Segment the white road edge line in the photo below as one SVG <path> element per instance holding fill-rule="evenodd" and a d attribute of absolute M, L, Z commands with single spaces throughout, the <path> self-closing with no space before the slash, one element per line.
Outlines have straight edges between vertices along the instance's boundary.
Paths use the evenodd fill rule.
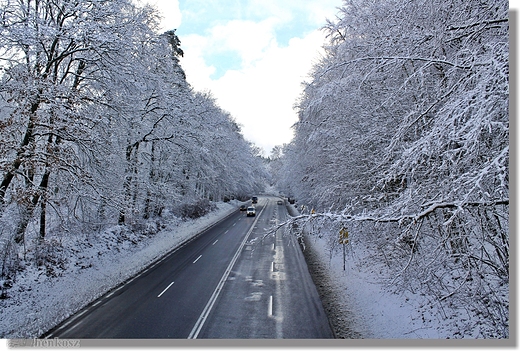
<path fill-rule="evenodd" d="M 72 330 L 81 324 L 83 321 L 80 321 L 77 323 L 68 330 Z"/>
<path fill-rule="evenodd" d="M 72 319 L 68 322 L 63 325 L 57 329 L 56 328 L 56 332 L 59 331 L 69 325 L 76 321 L 82 315 L 88 311 L 89 310 L 86 310 L 77 315 Z M 52 333 L 45 337 L 45 339 L 47 339 L 53 336 L 55 334 L 53 333 Z M 69 330 L 71 330 L 81 323 L 83 321 L 80 321 Z"/>
<path fill-rule="evenodd" d="M 230 273 L 243 248 L 254 228 L 256 223 L 260 217 L 263 211 L 266 207 L 264 206 L 259 214 L 256 218 L 237 251 L 236 252 L 223 275 L 216 288 L 205 307 L 202 313 L 198 319 L 188 337 L 188 339 L 196 339 L 202 328 L 208 316 Z"/>
<path fill-rule="evenodd" d="M 156 297 L 160 298 L 174 283 L 173 281 Z"/>
<path fill-rule="evenodd" d="M 201 255 L 198 257 L 197 258 L 195 261 L 192 262 L 195 263 L 203 256 Z"/>

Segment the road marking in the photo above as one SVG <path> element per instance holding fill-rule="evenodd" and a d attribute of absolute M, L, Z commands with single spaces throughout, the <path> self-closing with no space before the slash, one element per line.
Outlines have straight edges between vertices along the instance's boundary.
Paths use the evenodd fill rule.
<path fill-rule="evenodd" d="M 218 242 L 218 238 L 216 241 L 215 239 L 215 243 L 214 241 L 212 245 L 214 245 Z"/>
<path fill-rule="evenodd" d="M 81 312 L 82 313 L 77 314 L 77 317 L 79 317 L 84 314 L 88 311 L 88 309 Z"/>
<path fill-rule="evenodd" d="M 275 261 L 271 262 L 271 272 L 274 272 L 274 262 Z"/>
<path fill-rule="evenodd" d="M 284 317 L 283 310 L 281 307 L 283 303 L 282 290 L 282 284 L 281 280 L 285 280 L 285 272 L 280 271 L 271 273 L 271 278 L 275 280 L 275 295 L 278 301 L 276 311 L 276 317 L 274 316 L 275 321 L 276 339 L 284 339 L 282 323 Z M 277 247 L 274 258 L 277 265 L 278 271 L 285 264 L 284 249 L 281 231 L 277 230 L 275 234 L 276 241 Z"/>
<path fill-rule="evenodd" d="M 269 299 L 268 310 L 268 316 L 271 317 L 272 317 L 273 313 L 273 296 L 271 295 Z"/>
<path fill-rule="evenodd" d="M 192 262 L 195 263 L 203 256 L 201 255 L 194 261 Z"/>
<path fill-rule="evenodd" d="M 83 322 L 84 321 L 80 321 L 77 323 L 69 329 L 69 331 L 73 330 L 75 328 Z"/>
<path fill-rule="evenodd" d="M 57 332 L 61 330 L 69 325 L 75 321 L 82 315 L 89 310 L 86 310 L 77 315 L 69 321 L 65 323 L 54 332 Z M 53 336 L 54 334 L 55 333 L 50 333 L 49 335 L 44 338 L 47 339 Z M 68 330 L 71 330 L 81 323 L 83 321 L 80 321 L 70 329 Z"/>
<path fill-rule="evenodd" d="M 235 226 L 237 223 L 236 222 L 232 225 Z"/>
<path fill-rule="evenodd" d="M 156 297 L 160 298 L 174 283 L 173 281 Z"/>
<path fill-rule="evenodd" d="M 183 241 L 176 249 L 172 250 L 156 261 L 150 266 L 145 269 L 145 271 L 142 271 L 129 279 L 124 283 L 125 286 L 129 284 L 138 278 L 139 278 L 148 270 L 156 266 L 164 261 L 170 257 L 174 253 L 178 251 L 192 241 L 196 237 L 214 227 L 218 224 L 231 217 L 234 213 L 230 213 L 230 214 L 204 229 L 203 231 L 190 240 Z M 64 329 L 79 319 L 82 315 L 91 310 L 89 308 L 78 315 L 71 316 L 69 320 L 65 322 L 53 332 L 44 337 L 46 339 L 53 337 L 56 333 Z M 94 307 L 102 303 L 101 307 L 105 306 L 110 301 L 109 297 L 123 287 L 123 285 L 115 290 L 111 291 L 108 295 L 101 297 L 102 299 L 94 303 L 91 307 Z M 81 320 L 70 329 L 76 328 L 76 327 L 83 322 Z M 224 234 L 230 232 L 227 229 Z M 169 287 L 174 283 L 172 282 Z"/>
<path fill-rule="evenodd" d="M 201 314 L 190 333 L 187 339 L 196 339 L 202 328 L 207 318 L 219 295 L 222 290 L 225 283 L 228 277 L 244 246 L 253 230 L 255 225 L 259 218 L 265 208 L 265 206 L 256 217 L 253 224 L 249 230 L 246 234 L 242 242 L 225 271 L 221 279 Z"/>

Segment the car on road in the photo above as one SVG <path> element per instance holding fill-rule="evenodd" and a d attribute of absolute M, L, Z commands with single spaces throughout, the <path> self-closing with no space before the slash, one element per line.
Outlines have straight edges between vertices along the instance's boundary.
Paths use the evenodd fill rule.
<path fill-rule="evenodd" d="M 279 205 L 283 205 L 283 201 L 282 200 L 278 200 L 277 203 Z"/>
<path fill-rule="evenodd" d="M 245 205 L 241 205 L 240 207 L 240 211 L 246 211 L 247 210 L 247 206 Z"/>
<path fill-rule="evenodd" d="M 258 197 L 254 196 L 252 198 L 252 203 L 255 204 L 258 202 Z"/>
<path fill-rule="evenodd" d="M 256 215 L 256 211 L 255 207 L 251 206 L 247 208 L 247 212 L 246 213 L 248 217 L 250 216 L 254 216 Z"/>

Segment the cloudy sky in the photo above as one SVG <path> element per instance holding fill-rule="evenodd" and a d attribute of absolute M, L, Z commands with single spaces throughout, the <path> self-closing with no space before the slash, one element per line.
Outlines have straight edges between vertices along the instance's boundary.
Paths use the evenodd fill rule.
<path fill-rule="evenodd" d="M 312 66 L 319 58 L 321 47 L 325 40 L 324 34 L 318 29 L 324 25 L 327 18 L 333 19 L 342 0 L 150 0 L 164 15 L 163 30 L 176 29 L 185 55 L 180 62 L 187 75 L 188 82 L 198 91 L 211 91 L 221 108 L 229 112 L 241 126 L 246 139 L 261 147 L 267 156 L 275 145 L 281 145 L 290 141 L 292 137 L 291 125 L 298 119 L 293 107 L 302 90 L 301 82 L 305 80 Z"/>

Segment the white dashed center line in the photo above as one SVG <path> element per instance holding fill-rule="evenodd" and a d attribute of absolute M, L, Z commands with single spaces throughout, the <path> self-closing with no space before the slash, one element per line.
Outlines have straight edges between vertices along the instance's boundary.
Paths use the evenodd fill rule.
<path fill-rule="evenodd" d="M 174 283 L 175 282 L 171 282 L 157 297 L 159 298 L 171 287 Z"/>

